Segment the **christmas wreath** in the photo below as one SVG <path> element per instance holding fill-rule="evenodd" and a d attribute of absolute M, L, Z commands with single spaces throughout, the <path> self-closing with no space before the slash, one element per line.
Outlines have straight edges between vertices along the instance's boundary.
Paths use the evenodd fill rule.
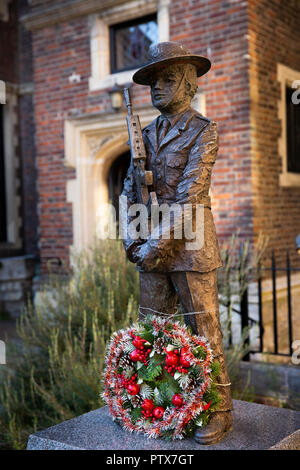
<path fill-rule="evenodd" d="M 106 357 L 106 367 L 104 373 L 104 391 L 102 395 L 108 406 L 113 419 L 119 422 L 126 430 L 143 433 L 152 438 L 180 439 L 193 435 L 196 427 L 206 425 L 212 412 L 217 410 L 219 397 L 215 384 L 215 379 L 219 373 L 219 364 L 213 361 L 213 355 L 207 340 L 203 337 L 193 335 L 185 325 L 157 316 L 153 316 L 125 330 L 121 330 L 114 333 L 108 346 Z"/>

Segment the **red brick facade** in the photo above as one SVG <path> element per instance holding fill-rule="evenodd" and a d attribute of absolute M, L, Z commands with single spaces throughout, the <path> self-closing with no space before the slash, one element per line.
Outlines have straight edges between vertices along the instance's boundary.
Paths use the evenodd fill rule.
<path fill-rule="evenodd" d="M 285 262 L 285 250 L 289 248 L 294 256 L 294 263 L 299 264 L 299 258 L 294 249 L 295 237 L 300 231 L 300 187 L 282 188 L 279 184 L 279 175 L 282 170 L 282 163 L 278 148 L 278 140 L 282 131 L 282 124 L 278 117 L 278 102 L 280 98 L 280 85 L 277 80 L 277 64 L 280 63 L 300 72 L 300 3 L 296 0 L 287 1 L 281 0 L 249 0 L 248 5 L 249 27 L 250 80 L 251 100 L 251 151 L 252 173 L 253 211 L 253 225 L 255 236 L 261 231 L 269 237 L 269 251 L 274 249 L 277 257 L 281 262 Z"/>
<path fill-rule="evenodd" d="M 239 226 L 242 237 L 252 238 L 251 175 L 250 155 L 249 108 L 247 21 L 247 10 L 244 3 L 229 10 L 224 2 L 207 2 L 205 9 L 202 2 L 176 0 L 172 2 L 170 14 L 171 22 L 170 39 L 180 41 L 196 53 L 210 54 L 214 65 L 210 74 L 198 83 L 206 95 L 207 115 L 218 122 L 220 137 L 220 148 L 219 159 L 215 167 L 213 181 L 214 212 L 219 236 L 223 239 L 230 237 Z M 42 259 L 58 256 L 64 259 L 68 258 L 68 248 L 72 243 L 72 209 L 66 202 L 66 178 L 70 178 L 70 174 L 63 164 L 64 152 L 63 129 L 64 120 L 71 112 L 80 114 L 110 109 L 110 102 L 107 92 L 88 92 L 88 79 L 90 72 L 89 27 L 87 18 L 81 18 L 37 31 L 33 34 L 35 98 L 35 107 L 37 130 L 36 134 L 39 182 L 40 246 Z M 68 77 L 73 71 L 81 75 L 81 82 L 77 84 L 69 84 Z M 145 92 L 136 88 L 135 105 L 141 105 Z"/>
<path fill-rule="evenodd" d="M 220 139 L 220 145 L 219 156 L 213 172 L 212 189 L 214 203 L 213 210 L 216 222 L 218 235 L 220 240 L 228 239 L 239 227 L 241 237 L 252 239 L 252 198 L 250 148 L 250 123 L 248 65 L 248 43 L 247 39 L 248 27 L 247 6 L 246 2 L 235 2 L 231 3 L 220 1 L 185 1 L 177 0 L 172 3 L 171 24 L 171 39 L 180 41 L 196 53 L 209 55 L 213 64 L 212 70 L 199 82 L 200 88 L 205 92 L 207 116 L 217 122 Z"/>
<path fill-rule="evenodd" d="M 35 95 L 35 111 L 39 206 L 40 234 L 40 257 L 45 264 L 51 258 L 58 257 L 67 263 L 69 255 L 69 246 L 73 243 L 72 232 L 72 207 L 66 200 L 66 181 L 73 176 L 73 170 L 68 169 L 64 164 L 64 120 L 71 113 L 82 113 L 104 107 L 108 97 L 88 98 L 88 79 L 90 71 L 89 46 L 89 35 L 87 17 L 40 30 L 33 34 L 34 79 Z M 74 71 L 81 75 L 81 82 L 77 84 L 70 84 L 68 78 Z"/>
<path fill-rule="evenodd" d="M 205 93 L 207 116 L 217 121 L 220 137 L 219 157 L 214 169 L 212 185 L 213 209 L 220 241 L 226 240 L 239 229 L 241 238 L 248 239 L 257 238 L 259 230 L 270 236 L 270 248 L 275 247 L 279 250 L 288 247 L 292 249 L 296 234 L 300 232 L 300 189 L 293 188 L 285 189 L 279 187 L 278 178 L 281 165 L 281 158 L 278 152 L 278 138 L 281 130 L 277 109 L 280 90 L 276 78 L 277 61 L 300 71 L 300 6 L 296 0 L 287 3 L 281 0 L 237 1 L 207 0 L 172 0 L 170 8 L 170 39 L 182 42 L 194 52 L 210 56 L 213 66 L 209 74 L 199 81 L 200 89 Z M 40 256 L 45 268 L 48 259 L 58 257 L 65 261 L 69 259 L 69 247 L 73 243 L 72 220 L 72 206 L 66 201 L 66 181 L 75 176 L 75 170 L 65 167 L 64 122 L 67 117 L 97 112 L 111 111 L 111 106 L 108 90 L 90 92 L 88 80 L 91 73 L 90 50 L 90 23 L 87 15 L 31 31 L 33 59 L 35 142 L 38 179 L 38 203 Z M 148 90 L 134 86 L 134 106 L 138 107 L 149 100 Z M 24 120 L 28 103 L 24 102 L 20 109 L 23 121 L 22 132 L 25 148 L 27 135 L 34 122 Z M 56 2 L 32 1 L 32 9 L 52 6 Z M 34 166 L 28 155 L 23 172 L 34 174 Z M 80 83 L 70 83 L 69 78 L 73 72 L 81 76 Z M 28 240 L 32 235 L 32 225 L 27 224 Z M 24 186 L 28 196 L 30 184 L 29 178 Z M 32 208 L 34 204 L 29 195 L 27 204 Z"/>

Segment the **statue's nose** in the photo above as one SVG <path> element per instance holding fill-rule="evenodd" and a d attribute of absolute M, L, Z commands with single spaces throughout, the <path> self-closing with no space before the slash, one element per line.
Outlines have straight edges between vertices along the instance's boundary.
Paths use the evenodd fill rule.
<path fill-rule="evenodd" d="M 159 79 L 155 81 L 154 86 L 153 85 L 154 90 L 158 90 L 162 89 L 162 80 Z"/>

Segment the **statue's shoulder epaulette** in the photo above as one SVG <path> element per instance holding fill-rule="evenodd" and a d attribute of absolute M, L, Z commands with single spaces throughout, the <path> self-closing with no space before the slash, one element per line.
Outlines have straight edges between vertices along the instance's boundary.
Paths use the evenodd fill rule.
<path fill-rule="evenodd" d="M 201 113 L 197 112 L 195 113 L 195 117 L 201 120 L 206 122 L 207 123 L 213 122 L 211 120 L 211 119 L 208 118 L 202 115 Z"/>

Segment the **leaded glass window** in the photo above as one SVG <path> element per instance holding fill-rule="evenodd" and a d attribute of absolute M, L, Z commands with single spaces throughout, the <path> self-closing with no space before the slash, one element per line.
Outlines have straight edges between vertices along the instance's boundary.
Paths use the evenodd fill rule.
<path fill-rule="evenodd" d="M 147 54 L 149 47 L 153 44 L 158 42 L 158 28 L 156 15 L 151 15 L 144 17 L 110 26 L 110 45 L 111 67 L 111 73 L 114 73 L 139 67 L 147 63 Z"/>

